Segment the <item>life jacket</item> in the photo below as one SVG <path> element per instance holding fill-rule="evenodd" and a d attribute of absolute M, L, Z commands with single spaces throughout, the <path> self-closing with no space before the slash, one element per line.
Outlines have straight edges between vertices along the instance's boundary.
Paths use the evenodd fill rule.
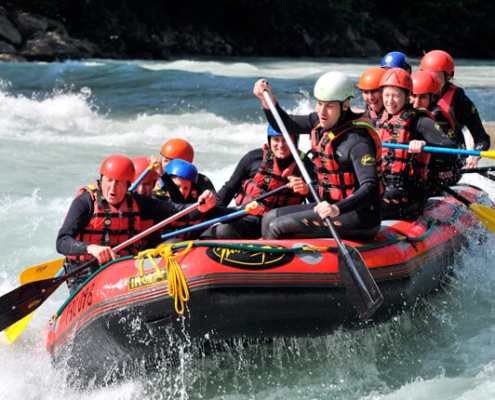
<path fill-rule="evenodd" d="M 462 126 L 456 118 L 455 113 L 455 105 L 457 101 L 457 94 L 459 89 L 456 85 L 449 83 L 447 88 L 440 99 L 437 102 L 436 107 L 441 110 L 443 115 L 447 115 L 450 116 L 449 122 L 454 126 L 454 132 L 458 135 L 462 130 Z"/>
<path fill-rule="evenodd" d="M 366 108 L 366 109 L 363 114 L 363 117 L 366 117 L 371 120 L 373 126 L 376 126 L 376 124 L 380 119 L 383 113 L 384 109 L 384 108 L 379 112 L 377 114 L 377 112 L 370 109 L 368 105 Z"/>
<path fill-rule="evenodd" d="M 334 151 L 333 144 L 334 140 L 350 130 L 358 128 L 363 129 L 369 134 L 375 144 L 376 152 L 374 161 L 376 164 L 377 172 L 380 184 L 380 194 L 383 194 L 384 188 L 382 178 L 382 172 L 381 159 L 382 147 L 380 139 L 369 118 L 362 116 L 360 118 L 347 122 L 340 126 L 324 133 L 319 142 L 317 134 L 320 124 L 311 131 L 311 145 L 317 156 L 314 160 L 315 168 L 318 176 L 319 190 L 319 194 L 321 198 L 332 203 L 342 200 L 351 196 L 358 188 L 358 183 L 354 172 L 346 172 L 342 171 L 334 156 Z"/>
<path fill-rule="evenodd" d="M 398 179 L 410 178 L 413 179 L 418 175 L 423 181 L 427 181 L 428 169 L 428 165 L 430 158 L 430 153 L 424 152 L 414 154 L 410 153 L 405 149 L 393 149 L 389 148 L 387 152 L 384 147 L 382 155 L 383 159 L 382 166 L 384 172 L 385 180 L 388 182 Z M 432 117 L 431 113 L 424 109 L 414 109 L 409 107 L 392 116 L 389 120 L 389 115 L 386 111 L 377 125 L 379 135 L 383 142 L 409 144 L 410 140 L 410 125 L 413 118 L 420 114 L 425 114 Z"/>
<path fill-rule="evenodd" d="M 75 239 L 79 241 L 98 245 L 114 247 L 135 236 L 141 229 L 140 213 L 136 201 L 130 192 L 127 192 L 124 199 L 121 203 L 118 208 L 112 205 L 103 197 L 99 187 L 98 181 L 79 189 L 76 198 L 85 191 L 90 192 L 94 205 L 94 212 L 88 225 L 79 233 Z M 95 258 L 89 255 L 67 256 L 69 260 L 80 261 L 86 261 Z M 133 254 L 135 249 L 134 246 L 129 246 L 117 253 L 121 256 L 125 256 Z"/>
<path fill-rule="evenodd" d="M 287 177 L 292 175 L 300 177 L 302 175 L 295 160 L 282 171 L 279 166 L 278 161 L 267 143 L 262 147 L 263 153 L 263 159 L 258 169 L 253 177 L 244 181 L 243 186 L 235 201 L 237 205 L 249 203 L 258 197 L 282 186 L 288 182 Z M 305 200 L 305 196 L 295 193 L 290 189 L 287 188 L 274 195 L 259 201 L 261 208 L 260 215 L 264 215 L 272 209 L 284 206 L 302 204 Z M 303 161 L 305 158 L 305 154 L 301 152 L 298 154 Z"/>
<path fill-rule="evenodd" d="M 171 181 L 166 183 L 159 179 L 160 187 L 157 189 L 156 185 L 153 192 L 153 196 L 165 198 L 175 203 L 184 204 L 192 204 L 197 202 L 199 196 L 194 184 L 191 186 L 191 190 L 186 199 L 184 200 L 183 196 L 178 197 L 180 193 L 177 187 L 175 191 L 169 190 L 168 185 L 176 185 Z M 204 221 L 204 214 L 201 214 L 196 220 L 184 221 L 177 220 L 167 225 L 162 229 L 160 230 L 160 234 L 168 233 L 177 230 L 190 226 L 198 224 Z M 185 240 L 189 239 L 193 233 L 192 232 L 188 232 L 175 237 Z"/>

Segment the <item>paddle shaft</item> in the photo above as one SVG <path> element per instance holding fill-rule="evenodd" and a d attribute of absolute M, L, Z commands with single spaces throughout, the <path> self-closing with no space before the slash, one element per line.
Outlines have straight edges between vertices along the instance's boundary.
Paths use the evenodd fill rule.
<path fill-rule="evenodd" d="M 153 168 L 157 166 L 156 162 L 154 165 L 151 165 L 146 168 L 139 177 L 131 186 L 128 191 L 132 191 L 136 189 L 136 188 L 148 174 Z"/>
<path fill-rule="evenodd" d="M 446 184 L 442 182 L 439 178 L 432 176 L 430 178 L 432 182 L 440 187 L 455 198 L 456 199 L 464 204 L 468 207 L 469 207 L 473 204 L 468 199 L 458 193 Z"/>
<path fill-rule="evenodd" d="M 310 177 L 301 158 L 297 156 L 297 150 L 268 92 L 264 90 L 263 96 L 269 107 L 274 117 L 297 164 L 307 184 L 312 196 L 318 205 L 321 203 L 321 199 L 312 185 Z M 354 264 L 348 251 L 342 242 L 336 230 L 330 217 L 327 217 L 325 220 L 332 236 L 337 244 L 341 255 L 343 256 L 345 263 L 349 268 L 353 277 L 362 291 L 364 292 L 368 300 L 368 304 L 372 305 L 375 303 L 371 294 L 364 282 L 362 277 Z M 375 287 L 380 297 L 382 297 L 378 287 Z M 366 269 L 374 283 L 374 281 L 368 269 Z"/>
<path fill-rule="evenodd" d="M 236 207 L 239 211 L 238 211 L 200 223 L 196 225 L 187 227 L 182 229 L 165 234 L 161 236 L 161 239 L 166 239 L 172 237 L 195 230 L 210 226 L 216 223 L 220 223 L 238 217 L 245 215 L 247 212 L 246 208 L 242 209 L 240 208 L 248 206 L 244 204 Z M 252 200 L 252 202 L 260 201 L 268 197 L 272 196 L 281 191 L 287 188 L 288 183 L 275 189 L 260 196 Z"/>
<path fill-rule="evenodd" d="M 5 329 L 26 316 L 38 308 L 63 282 L 80 273 L 85 269 L 94 264 L 98 260 L 94 259 L 83 264 L 78 268 L 71 272 L 58 278 L 52 278 L 33 282 L 23 285 L 0 297 L 0 331 Z M 117 252 L 134 243 L 153 232 L 198 208 L 202 204 L 198 202 L 166 219 L 135 236 L 116 246 L 112 250 Z"/>
<path fill-rule="evenodd" d="M 484 151 L 472 150 L 460 149 L 444 148 L 429 146 L 423 146 L 422 151 L 426 152 L 441 153 L 462 155 L 487 157 L 490 158 L 495 159 L 495 151 Z M 402 149 L 409 150 L 409 144 L 403 144 L 383 142 L 382 145 L 385 148 L 391 148 Z"/>

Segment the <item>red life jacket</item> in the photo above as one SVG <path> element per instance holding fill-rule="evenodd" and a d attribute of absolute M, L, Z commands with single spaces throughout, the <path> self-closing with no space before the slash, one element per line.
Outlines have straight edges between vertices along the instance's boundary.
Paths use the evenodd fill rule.
<path fill-rule="evenodd" d="M 381 117 L 382 114 L 384 109 L 377 113 L 377 112 L 372 110 L 368 107 L 366 107 L 366 109 L 363 114 L 363 117 L 366 117 L 370 119 L 373 125 L 377 125 L 376 124 Z"/>
<path fill-rule="evenodd" d="M 455 105 L 454 96 L 457 90 L 457 86 L 451 83 L 450 83 L 446 90 L 438 101 L 436 106 L 433 112 L 437 112 L 437 110 L 449 121 L 453 128 L 456 133 L 462 129 L 461 124 L 456 120 L 455 115 Z"/>
<path fill-rule="evenodd" d="M 262 149 L 264 153 L 260 166 L 253 177 L 244 181 L 243 186 L 235 201 L 237 205 L 245 204 L 250 202 L 262 195 L 283 186 L 287 181 L 287 177 L 292 175 L 300 177 L 301 173 L 294 160 L 287 168 L 281 171 L 277 159 L 271 150 L 269 145 L 265 144 Z M 280 192 L 263 200 L 259 201 L 261 208 L 260 215 L 264 215 L 272 209 L 284 206 L 302 204 L 305 200 L 305 196 L 293 192 L 292 189 L 285 189 Z M 303 152 L 300 152 L 301 159 L 304 160 L 305 156 Z"/>
<path fill-rule="evenodd" d="M 430 153 L 424 152 L 414 154 L 410 153 L 405 149 L 388 149 L 388 151 L 383 148 L 383 159 L 382 166 L 386 180 L 390 178 L 411 178 L 418 175 L 422 180 L 427 181 L 428 165 L 430 158 Z M 377 125 L 379 135 L 383 142 L 409 144 L 410 140 L 410 123 L 415 116 L 421 113 L 426 114 L 432 117 L 431 113 L 424 109 L 417 109 L 407 108 L 389 118 L 389 114 L 385 111 L 380 121 Z"/>
<path fill-rule="evenodd" d="M 325 132 L 317 144 L 317 131 L 320 125 L 314 128 L 311 133 L 311 142 L 313 150 L 317 153 L 314 163 L 318 177 L 319 189 L 319 196 L 323 199 L 333 203 L 349 197 L 359 188 L 357 180 L 354 172 L 343 172 L 334 157 L 333 141 L 344 133 L 357 128 L 363 128 L 371 136 L 376 148 L 376 153 L 374 161 L 376 164 L 377 172 L 380 184 L 380 194 L 384 193 L 384 188 L 382 180 L 382 172 L 381 159 L 382 147 L 380 139 L 370 120 L 363 116 L 355 120 L 350 121 L 330 131 Z"/>
<path fill-rule="evenodd" d="M 93 184 L 85 186 L 79 190 L 76 196 L 77 197 L 85 191 L 90 192 L 94 205 L 94 210 L 93 215 L 88 225 L 77 235 L 76 240 L 97 245 L 114 247 L 135 236 L 141 229 L 140 213 L 136 201 L 130 192 L 127 192 L 124 199 L 118 208 L 110 204 L 103 197 L 99 188 L 99 182 L 94 182 Z M 67 256 L 71 260 L 86 261 L 95 258 L 91 255 L 82 255 L 78 256 Z M 133 254 L 134 246 L 130 246 L 118 252 L 120 256 L 125 256 Z"/>
<path fill-rule="evenodd" d="M 455 128 L 455 124 L 450 114 L 437 106 L 430 110 L 433 115 L 434 119 L 439 122 L 447 121 L 448 123 L 449 128 L 447 132 L 446 133 L 444 128 L 441 129 L 455 142 L 456 142 Z"/>

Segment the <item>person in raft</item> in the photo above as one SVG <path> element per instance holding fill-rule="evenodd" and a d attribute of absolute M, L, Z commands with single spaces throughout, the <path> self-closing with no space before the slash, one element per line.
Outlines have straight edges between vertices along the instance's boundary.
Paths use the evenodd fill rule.
<path fill-rule="evenodd" d="M 440 85 L 435 74 L 428 71 L 416 71 L 411 76 L 413 84 L 413 89 L 409 100 L 415 109 L 426 109 L 432 112 L 435 110 L 434 115 L 435 120 L 440 127 L 453 141 L 455 128 L 454 123 L 450 115 L 444 111 L 434 107 L 434 103 L 440 91 Z M 453 174 L 451 170 L 463 168 L 465 158 L 458 155 L 453 154 L 431 153 L 430 160 L 428 166 L 429 175 L 438 176 L 449 186 L 455 185 L 461 178 L 463 174 Z M 428 197 L 441 194 L 442 189 L 433 184 L 428 184 Z"/>
<path fill-rule="evenodd" d="M 379 86 L 381 78 L 385 74 L 386 70 L 378 67 L 374 67 L 365 71 L 360 78 L 358 85 L 366 105 L 363 115 L 371 120 L 375 127 L 377 121 L 380 119 L 384 109 L 381 90 Z"/>
<path fill-rule="evenodd" d="M 385 190 L 382 209 L 383 219 L 402 219 L 411 217 L 421 212 L 427 199 L 426 191 L 430 153 L 420 151 L 426 145 L 441 147 L 455 148 L 456 146 L 435 121 L 431 113 L 424 109 L 415 109 L 409 102 L 409 97 L 414 88 L 411 77 L 406 71 L 400 68 L 392 68 L 385 73 L 380 82 L 385 110 L 377 126 L 379 135 L 383 142 L 383 156 L 382 166 L 385 183 Z M 387 148 L 385 142 L 409 144 L 409 150 Z"/>
<path fill-rule="evenodd" d="M 67 273 L 72 271 L 88 260 L 96 258 L 98 263 L 86 269 L 76 276 L 68 280 L 68 286 L 71 293 L 103 264 L 122 256 L 133 254 L 132 246 L 122 249 L 117 255 L 111 248 L 131 238 L 142 231 L 141 220 L 153 219 L 160 221 L 169 217 L 186 208 L 188 206 L 159 200 L 152 197 L 127 191 L 135 177 L 135 166 L 128 157 L 121 155 L 112 155 L 104 160 L 100 169 L 100 179 L 80 189 L 70 207 L 57 237 L 56 246 L 58 252 L 66 256 L 64 267 Z M 200 207 L 182 218 L 189 219 L 194 219 L 194 213 L 205 213 L 215 205 L 215 198 L 211 192 L 206 191 L 197 199 L 204 202 Z"/>
<path fill-rule="evenodd" d="M 171 161 L 175 159 L 182 159 L 192 164 L 194 160 L 194 149 L 188 141 L 178 138 L 173 138 L 164 143 L 161 149 L 161 159 L 152 154 L 150 157 L 150 163 L 159 165 L 156 170 L 160 177 L 160 179 L 155 187 L 155 194 L 162 195 L 161 189 L 163 185 L 163 178 L 166 166 Z M 216 196 L 217 194 L 216 190 L 211 180 L 206 176 L 198 172 L 198 180 L 192 184 L 192 190 L 202 194 L 205 190 L 208 190 Z M 181 195 L 174 187 L 168 189 L 173 190 L 175 195 Z"/>
<path fill-rule="evenodd" d="M 465 93 L 463 89 L 455 85 L 451 82 L 454 76 L 455 67 L 453 58 L 446 52 L 441 50 L 433 50 L 424 55 L 420 63 L 420 71 L 426 71 L 433 72 L 436 76 L 440 84 L 440 92 L 439 97 L 433 107 L 433 113 L 436 114 L 435 107 L 451 116 L 455 126 L 455 134 L 453 139 L 459 147 L 466 148 L 466 143 L 464 135 L 462 131 L 464 127 L 467 127 L 474 141 L 474 150 L 485 151 L 490 148 L 490 138 L 486 133 L 475 105 Z M 478 166 L 479 156 L 469 156 L 465 161 L 465 167 L 470 168 L 474 168 Z"/>
<path fill-rule="evenodd" d="M 176 158 L 167 163 L 164 173 L 161 178 L 162 182 L 162 186 L 158 191 L 154 190 L 153 195 L 159 199 L 181 204 L 191 204 L 197 202 L 199 197 L 197 190 L 196 184 L 198 180 L 198 172 L 196 167 L 188 161 Z M 196 219 L 187 221 L 179 220 L 173 222 L 164 228 L 162 233 L 166 233 L 203 222 L 206 214 L 198 215 Z M 189 240 L 199 237 L 199 231 L 192 231 L 181 235 L 177 237 L 182 240 Z M 213 218 L 212 209 L 207 214 L 207 218 Z"/>
<path fill-rule="evenodd" d="M 252 150 L 243 156 L 230 178 L 219 191 L 217 198 L 217 204 L 227 207 L 234 197 L 237 205 L 250 203 L 257 197 L 288 184 L 287 188 L 265 199 L 258 202 L 261 207 L 260 213 L 256 215 L 247 214 L 232 222 L 215 225 L 204 232 L 200 238 L 235 239 L 258 239 L 261 235 L 261 225 L 262 217 L 273 208 L 304 203 L 309 190 L 306 184 L 301 177 L 301 173 L 282 134 L 276 131 L 269 125 L 267 131 L 267 143 L 261 148 Z M 298 155 L 303 161 L 307 170 L 312 172 L 312 178 L 316 179 L 313 162 L 300 150 Z M 297 147 L 298 135 L 291 135 L 292 140 Z"/>
<path fill-rule="evenodd" d="M 380 67 L 386 70 L 393 68 L 400 68 L 406 71 L 411 75 L 412 68 L 408 58 L 405 54 L 397 51 L 393 51 L 386 54 L 382 59 Z"/>
<path fill-rule="evenodd" d="M 262 236 L 267 239 L 330 237 L 330 231 L 323 220 L 331 216 L 336 229 L 342 237 L 366 240 L 372 240 L 379 231 L 381 220 L 381 198 L 383 191 L 381 176 L 381 142 L 370 120 L 355 113 L 350 109 L 350 100 L 354 95 L 354 87 L 350 79 L 346 74 L 333 70 L 321 76 L 317 81 L 314 88 L 314 96 L 316 100 L 316 111 L 306 115 L 289 115 L 279 106 L 266 79 L 259 79 L 254 86 L 254 94 L 261 99 L 268 122 L 278 131 L 278 126 L 263 96 L 264 91 L 268 92 L 280 115 L 288 131 L 293 134 L 310 134 L 312 148 L 315 153 L 314 161 L 318 178 L 318 187 L 321 203 L 302 204 L 274 209 L 265 215 L 262 222 Z"/>

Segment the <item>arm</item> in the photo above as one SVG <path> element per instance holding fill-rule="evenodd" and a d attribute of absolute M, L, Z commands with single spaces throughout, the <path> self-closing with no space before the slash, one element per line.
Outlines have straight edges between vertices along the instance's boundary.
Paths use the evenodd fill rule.
<path fill-rule="evenodd" d="M 416 140 L 422 140 L 426 142 L 424 145 L 439 147 L 456 148 L 456 145 L 450 138 L 440 127 L 436 122 L 427 115 L 423 114 L 419 114 L 411 123 L 411 141 Z"/>
<path fill-rule="evenodd" d="M 268 83 L 265 79 L 260 79 L 255 84 L 253 92 L 257 97 L 261 99 L 264 111 L 267 119 L 270 124 L 276 131 L 281 132 L 281 131 L 266 102 L 263 96 L 263 92 L 266 90 L 270 94 L 271 98 L 277 109 L 281 118 L 289 133 L 294 134 L 309 134 L 311 131 L 319 122 L 316 112 L 306 115 L 290 115 L 280 108 L 276 100 Z"/>
<path fill-rule="evenodd" d="M 466 95 L 462 89 L 459 98 L 455 105 L 455 115 L 458 122 L 467 127 L 473 138 L 475 145 L 475 150 L 489 150 L 491 142 L 490 136 L 486 133 L 475 105 Z"/>
<path fill-rule="evenodd" d="M 341 214 L 358 209 L 370 206 L 374 202 L 378 201 L 380 196 L 380 185 L 375 160 L 376 149 L 370 138 L 364 137 L 363 135 L 349 134 L 354 139 L 354 144 L 350 147 L 345 160 L 337 160 L 338 164 L 343 166 L 344 171 L 350 168 L 354 171 L 359 187 L 352 195 L 346 199 L 340 201 L 335 204 L 339 209 Z M 363 158 L 374 161 L 369 161 L 364 164 L 362 162 Z"/>
<path fill-rule="evenodd" d="M 227 207 L 234 197 L 242 188 L 244 181 L 253 177 L 258 169 L 263 158 L 263 151 L 260 149 L 256 149 L 251 151 L 244 155 L 237 165 L 233 173 L 227 182 L 223 186 L 218 193 L 217 199 L 218 199 L 220 205 Z"/>

